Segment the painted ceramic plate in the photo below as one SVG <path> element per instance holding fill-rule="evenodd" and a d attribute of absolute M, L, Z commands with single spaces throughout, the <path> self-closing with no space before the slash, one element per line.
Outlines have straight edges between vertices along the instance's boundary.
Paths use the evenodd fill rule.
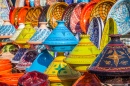
<path fill-rule="evenodd" d="M 15 8 L 12 13 L 10 19 L 11 17 L 10 23 L 11 21 L 11 24 L 15 25 L 15 21 L 17 20 L 17 17 L 15 17 L 21 8 Z M 16 18 L 16 19 L 15 20 L 15 18 Z"/>
<path fill-rule="evenodd" d="M 109 18 L 105 25 L 102 36 L 100 47 L 100 50 L 101 52 L 111 39 L 110 37 L 109 39 L 109 35 L 113 34 L 117 34 L 117 26 L 115 21 L 111 18 Z"/>
<path fill-rule="evenodd" d="M 80 18 L 81 12 L 84 7 L 87 3 L 83 2 L 82 2 L 78 4 L 77 4 L 75 8 L 73 10 L 71 14 L 70 21 L 70 28 L 73 33 L 83 32 L 81 31 L 80 22 Z"/>
<path fill-rule="evenodd" d="M 105 23 L 108 13 L 113 5 L 114 5 L 115 1 L 113 0 L 102 0 L 97 4 L 96 5 L 93 9 L 90 16 L 90 20 L 89 23 L 91 21 L 93 17 L 101 17 L 104 22 Z"/>
<path fill-rule="evenodd" d="M 80 24 L 82 31 L 82 32 L 87 33 L 87 31 L 89 24 L 89 20 L 91 12 L 94 7 L 97 3 L 98 2 L 93 1 L 89 2 L 88 4 L 86 4 L 81 13 L 80 18 Z"/>
<path fill-rule="evenodd" d="M 103 22 L 101 18 L 97 17 L 94 17 L 90 23 L 90 25 L 89 25 L 87 34 L 91 35 L 90 36 L 90 40 L 94 43 L 97 48 L 101 47 L 100 46 L 100 42 L 102 35 L 102 31 L 104 27 L 102 26 L 104 26 L 102 22 Z"/>
<path fill-rule="evenodd" d="M 118 0 L 113 6 L 110 11 L 108 15 L 108 18 L 112 18 L 116 21 L 118 30 L 118 34 L 120 34 L 124 35 L 130 32 L 130 7 L 129 9 L 130 5 L 130 0 Z"/>
<path fill-rule="evenodd" d="M 34 8 L 32 6 L 28 11 L 26 15 L 25 22 L 31 22 L 32 20 L 32 14 L 34 10 Z"/>
<path fill-rule="evenodd" d="M 38 26 L 38 19 L 42 11 L 42 7 L 35 7 L 33 11 L 32 16 L 31 15 L 32 21 L 31 20 L 32 24 L 33 27 Z"/>
<path fill-rule="evenodd" d="M 39 22 L 46 22 L 47 20 L 47 12 L 50 6 L 48 5 L 46 6 L 44 6 L 41 14 L 39 17 Z"/>
<path fill-rule="evenodd" d="M 63 14 L 62 19 L 63 20 L 65 21 L 65 25 L 70 29 L 70 17 L 73 10 L 77 4 L 75 3 L 71 4 L 65 9 L 65 10 Z"/>
<path fill-rule="evenodd" d="M 63 19 L 62 18 L 62 16 L 64 12 L 68 5 L 69 4 L 67 4 L 64 2 L 58 2 L 49 7 L 47 14 L 47 21 L 48 21 L 51 28 L 55 28 L 57 26 L 57 22 L 55 21 Z"/>
<path fill-rule="evenodd" d="M 30 7 L 26 6 L 22 8 L 21 8 L 19 12 L 18 13 L 18 23 L 25 23 L 25 17 L 29 9 L 29 8 Z"/>

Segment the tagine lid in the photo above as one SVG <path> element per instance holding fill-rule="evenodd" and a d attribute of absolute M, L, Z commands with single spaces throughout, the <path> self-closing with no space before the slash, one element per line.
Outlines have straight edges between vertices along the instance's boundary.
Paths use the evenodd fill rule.
<path fill-rule="evenodd" d="M 52 82 L 58 82 L 67 81 L 71 81 L 75 80 L 79 78 L 81 74 L 77 71 L 76 71 L 71 68 L 65 63 L 63 61 L 64 58 L 67 58 L 62 54 L 64 53 L 59 53 L 61 54 L 57 56 L 49 66 L 45 72 L 45 75 L 46 73 L 49 77 L 49 80 Z"/>
<path fill-rule="evenodd" d="M 67 57 L 64 61 L 70 64 L 90 64 L 95 60 L 96 56 L 96 55 L 100 53 L 97 47 L 89 40 L 90 36 L 88 35 L 81 35 L 81 39 L 79 43 L 79 44 L 76 45 L 76 46 L 72 51 L 68 57 L 68 59 Z"/>
<path fill-rule="evenodd" d="M 78 43 L 78 41 L 75 37 L 65 25 L 64 26 L 65 21 L 57 21 L 58 23 L 57 27 L 52 31 L 52 32 L 46 39 L 43 43 L 43 44 L 52 45 L 74 45 Z"/>
<path fill-rule="evenodd" d="M 123 44 L 120 40 L 120 36 L 122 35 L 114 34 L 116 35 L 110 35 L 111 39 L 111 40 L 106 46 L 100 54 L 93 63 L 90 67 L 89 70 L 89 72 L 94 73 L 101 76 L 128 76 L 130 73 L 130 62 L 129 58 L 130 60 L 129 52 L 127 46 Z"/>

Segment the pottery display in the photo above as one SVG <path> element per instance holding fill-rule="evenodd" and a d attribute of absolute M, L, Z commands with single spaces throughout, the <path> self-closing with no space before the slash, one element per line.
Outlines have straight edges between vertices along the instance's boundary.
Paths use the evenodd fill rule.
<path fill-rule="evenodd" d="M 120 34 L 124 35 L 130 32 L 130 30 L 127 28 L 130 28 L 130 20 L 129 13 L 130 15 L 129 10 L 129 8 L 128 8 L 130 5 L 130 1 L 128 0 L 118 0 L 113 6 L 110 11 L 108 15 L 108 18 L 113 18 L 116 22 L 117 24 L 118 34 Z"/>
<path fill-rule="evenodd" d="M 21 86 L 34 86 L 32 85 L 41 86 L 49 86 L 48 83 L 48 76 L 42 73 L 35 71 L 31 72 L 29 72 L 20 77 L 18 81 L 18 85 Z"/>
<path fill-rule="evenodd" d="M 24 0 L 16 0 L 15 4 L 15 8 L 20 7 L 24 7 Z"/>
<path fill-rule="evenodd" d="M 46 0 L 40 0 L 40 6 L 45 6 L 46 4 Z"/>
<path fill-rule="evenodd" d="M 9 20 L 5 20 L 4 24 L 0 27 L 0 38 L 10 38 L 15 32 L 16 31 L 14 26 L 11 24 Z"/>
<path fill-rule="evenodd" d="M 57 2 L 55 3 L 49 7 L 48 11 L 47 12 L 47 22 L 48 22 L 50 27 L 53 28 L 55 28 L 57 26 L 57 22 L 55 21 L 58 21 L 62 19 L 62 16 L 64 12 L 68 5 L 69 4 L 67 4 L 64 2 Z"/>
<path fill-rule="evenodd" d="M 32 16 L 34 9 L 34 7 L 31 7 L 26 14 L 25 18 L 25 22 L 31 22 L 32 20 Z"/>
<path fill-rule="evenodd" d="M 89 25 L 87 34 L 90 35 L 90 40 L 94 43 L 97 48 L 100 48 L 101 39 L 104 26 L 102 19 L 99 17 L 94 17 L 90 23 L 90 25 Z"/>
<path fill-rule="evenodd" d="M 65 21 L 65 24 L 68 29 L 70 29 L 70 20 L 71 14 L 73 10 L 77 4 L 78 3 L 72 3 L 74 4 L 70 4 L 65 10 L 62 16 L 62 20 Z"/>
<path fill-rule="evenodd" d="M 129 63 L 130 65 L 128 58 L 129 60 L 130 55 L 129 57 L 129 52 L 127 46 L 123 44 L 120 40 L 120 36 L 122 35 L 114 34 L 116 35 L 110 35 L 111 39 L 111 40 L 106 46 L 100 54 L 93 63 L 90 67 L 89 70 L 89 72 L 93 73 L 99 76 L 110 76 L 108 77 L 113 76 L 128 76 L 130 72 L 129 71 Z"/>
<path fill-rule="evenodd" d="M 87 3 L 82 10 L 80 16 L 80 26 L 83 33 L 87 33 L 88 29 L 90 23 L 89 22 L 91 12 L 94 7 L 98 2 L 97 0 L 97 2 L 93 1 L 92 1 L 88 3 Z"/>
<path fill-rule="evenodd" d="M 30 22 L 27 22 L 25 25 L 25 26 L 19 35 L 14 42 L 18 44 L 26 44 L 28 42 L 26 41 L 30 41 L 29 40 L 33 35 L 36 31 L 33 27 L 32 27 Z"/>
<path fill-rule="evenodd" d="M 113 34 L 117 34 L 118 33 L 117 29 L 117 25 L 115 21 L 116 20 L 114 20 L 111 18 L 109 18 L 106 23 L 102 34 L 101 42 L 100 47 L 100 51 L 102 51 L 107 44 L 108 44 L 111 39 L 110 39 L 109 35 Z"/>
<path fill-rule="evenodd" d="M 16 66 L 17 69 L 21 70 L 25 70 L 25 69 L 30 67 L 32 63 L 35 59 L 38 53 L 34 50 L 27 50 L 23 55 L 20 60 L 18 64 Z"/>
<path fill-rule="evenodd" d="M 18 28 L 11 38 L 9 39 L 13 41 L 16 40 L 16 39 L 19 35 L 25 26 L 24 23 L 19 23 L 19 27 Z"/>
<path fill-rule="evenodd" d="M 90 36 L 88 35 L 81 35 L 81 39 L 79 43 L 79 45 L 78 43 L 75 47 L 68 56 L 68 57 L 64 59 L 64 63 L 65 62 L 71 66 L 69 67 L 71 67 L 75 70 L 82 72 L 86 72 L 88 68 L 93 62 L 96 58 L 96 57 L 99 53 L 99 50 L 97 48 L 89 39 Z"/>
<path fill-rule="evenodd" d="M 35 7 L 40 6 L 40 0 L 34 0 L 34 5 Z"/>
<path fill-rule="evenodd" d="M 48 76 L 48 80 L 50 81 L 50 86 L 58 86 L 56 85 L 65 86 L 72 86 L 73 82 L 80 77 L 81 74 L 79 72 L 72 69 L 65 63 L 63 61 L 64 58 L 66 58 L 64 55 L 64 53 L 58 53 L 57 57 L 54 59 L 45 72 L 45 74 L 49 75 Z"/>
<path fill-rule="evenodd" d="M 47 49 L 43 50 L 41 52 L 36 58 L 30 67 L 26 69 L 26 72 L 38 71 L 39 72 L 44 73 L 50 64 L 53 60 L 54 59 L 49 53 L 47 50 Z"/>
<path fill-rule="evenodd" d="M 77 33 L 80 32 L 81 34 L 82 31 L 80 25 L 80 15 L 82 10 L 87 3 L 83 2 L 82 2 L 78 4 L 77 4 L 75 8 L 73 10 L 71 14 L 70 21 L 70 28 L 73 33 Z"/>
<path fill-rule="evenodd" d="M 66 0 L 64 1 L 68 4 L 72 4 L 73 2 L 73 0 Z"/>
<path fill-rule="evenodd" d="M 40 26 L 36 31 L 34 35 L 32 37 L 28 42 L 30 44 L 42 44 L 43 41 L 49 36 L 51 32 L 47 27 L 46 24 L 47 26 L 47 22 L 39 22 Z"/>
<path fill-rule="evenodd" d="M 30 0 L 25 0 L 25 4 L 26 6 L 30 6 Z"/>
<path fill-rule="evenodd" d="M 56 27 L 46 39 L 43 43 L 43 44 L 47 45 L 47 48 L 52 51 L 57 52 L 64 52 L 68 51 L 68 52 L 72 50 L 78 42 L 78 41 L 74 36 L 68 29 L 65 25 L 64 23 L 66 22 L 62 21 L 58 21 L 58 25 Z"/>
<path fill-rule="evenodd" d="M 91 13 L 90 17 L 89 22 L 94 18 L 92 17 L 101 17 L 101 19 L 103 20 L 104 24 L 107 18 L 108 12 L 109 12 L 111 8 L 114 4 L 116 1 L 117 0 L 101 0 L 100 2 L 95 5 Z"/>
<path fill-rule="evenodd" d="M 27 48 L 20 48 L 17 52 L 13 58 L 11 62 L 14 63 L 18 63 L 19 62 L 21 58 L 27 50 Z"/>

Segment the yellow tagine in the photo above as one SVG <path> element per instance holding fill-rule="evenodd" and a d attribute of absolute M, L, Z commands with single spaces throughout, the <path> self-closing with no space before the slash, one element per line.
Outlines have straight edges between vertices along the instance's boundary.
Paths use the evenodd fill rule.
<path fill-rule="evenodd" d="M 78 71 L 82 72 L 86 72 L 88 67 L 91 65 L 89 64 L 93 64 L 92 63 L 95 59 L 98 54 L 99 54 L 99 50 L 97 48 L 89 39 L 90 36 L 88 35 L 81 35 L 81 40 L 77 46 L 76 44 L 76 46 L 72 51 L 68 57 L 64 59 L 64 62 L 68 63 L 72 68 Z"/>
<path fill-rule="evenodd" d="M 77 80 L 80 76 L 81 74 L 77 71 L 76 71 L 71 68 L 65 63 L 63 61 L 64 58 L 66 58 L 64 55 L 64 53 L 58 53 L 58 55 L 49 66 L 45 72 L 45 74 L 46 74 L 50 77 L 48 79 L 50 82 L 50 86 L 72 86 L 72 85 L 76 79 Z"/>

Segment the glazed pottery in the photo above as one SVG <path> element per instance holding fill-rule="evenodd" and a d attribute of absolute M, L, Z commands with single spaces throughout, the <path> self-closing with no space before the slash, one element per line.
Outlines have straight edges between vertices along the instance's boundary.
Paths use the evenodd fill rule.
<path fill-rule="evenodd" d="M 72 84 L 74 81 L 80 77 L 80 73 L 79 72 L 72 69 L 65 63 L 63 61 L 64 58 L 66 58 L 64 55 L 64 53 L 58 53 L 58 56 L 54 59 L 45 72 L 45 74 L 46 74 L 50 77 L 48 78 L 50 82 L 50 86 L 58 86 L 56 85 L 65 86 L 72 86 Z"/>
<path fill-rule="evenodd" d="M 34 0 L 30 0 L 30 6 L 33 7 L 34 7 Z"/>
<path fill-rule="evenodd" d="M 15 8 L 20 7 L 24 7 L 24 0 L 16 0 L 15 4 Z"/>
<path fill-rule="evenodd" d="M 104 24 L 107 18 L 108 12 L 109 12 L 111 8 L 114 4 L 116 1 L 117 0 L 101 0 L 100 2 L 95 5 L 91 13 L 90 17 L 89 22 L 94 18 L 92 17 L 101 17 L 101 18 L 104 22 Z"/>
<path fill-rule="evenodd" d="M 124 35 L 130 32 L 130 30 L 127 28 L 130 28 L 130 16 L 129 18 L 130 13 L 129 12 L 130 0 L 118 0 L 113 6 L 110 11 L 108 15 L 108 18 L 112 18 L 116 21 L 118 30 L 118 34 L 120 34 Z"/>
<path fill-rule="evenodd" d="M 71 67 L 75 70 L 82 72 L 86 72 L 88 68 L 93 62 L 98 54 L 99 54 L 99 50 L 97 48 L 89 39 L 90 36 L 86 35 L 81 35 L 81 39 L 79 43 L 71 52 L 68 57 L 64 59 L 64 63 L 65 62 L 71 66 L 69 67 Z"/>
<path fill-rule="evenodd" d="M 14 26 L 11 24 L 9 20 L 5 20 L 4 24 L 0 27 L 0 38 L 10 38 L 15 32 L 16 31 Z"/>
<path fill-rule="evenodd" d="M 66 22 L 62 21 L 58 21 L 58 25 L 57 26 L 46 39 L 43 43 L 44 44 L 49 46 L 46 46 L 50 49 L 48 50 L 51 50 L 55 52 L 62 52 L 71 51 L 75 46 L 78 42 L 78 41 L 74 36 L 68 29 L 64 24 Z"/>
<path fill-rule="evenodd" d="M 19 23 L 19 27 L 18 28 L 11 38 L 9 39 L 13 41 L 16 40 L 16 39 L 19 35 L 25 26 L 24 23 Z"/>
<path fill-rule="evenodd" d="M 32 63 L 35 59 L 38 53 L 34 50 L 27 50 L 23 55 L 20 60 L 18 64 L 17 63 L 16 68 L 20 70 L 24 70 L 29 67 L 30 67 Z"/>
<path fill-rule="evenodd" d="M 40 6 L 40 0 L 34 0 L 34 3 L 35 7 Z"/>
<path fill-rule="evenodd" d="M 130 61 L 128 60 L 130 56 L 129 57 L 129 52 L 127 47 L 120 41 L 120 37 L 121 35 L 116 34 L 114 35 L 110 35 L 111 39 L 111 40 L 106 46 L 100 54 L 93 63 L 90 67 L 89 70 L 89 72 L 93 73 L 99 76 L 110 76 L 108 77 L 113 76 L 129 76 L 130 71 L 129 68 L 130 70 L 129 64 L 130 66 Z"/>
<path fill-rule="evenodd" d="M 8 5 L 7 0 L 1 0 L 0 3 L 1 4 L 0 7 L 0 17 L 4 20 L 9 20 L 9 14 L 10 10 Z"/>
<path fill-rule="evenodd" d="M 123 36 L 119 39 L 129 48 L 130 48 L 130 39 L 129 38 L 130 34 L 129 33 L 125 35 L 121 35 Z"/>
<path fill-rule="evenodd" d="M 0 27 L 3 25 L 4 21 L 0 18 Z"/>
<path fill-rule="evenodd" d="M 25 74 L 21 77 L 19 78 L 18 82 L 18 86 L 34 86 L 32 85 L 39 86 L 49 86 L 48 83 L 48 76 L 42 73 L 35 71 L 31 72 L 29 72 Z"/>
<path fill-rule="evenodd" d="M 98 2 L 92 1 L 88 3 L 84 6 L 84 7 L 81 12 L 80 19 L 80 26 L 82 30 L 83 33 L 87 33 L 89 24 L 90 24 L 89 21 L 91 12 L 94 7 Z"/>
<path fill-rule="evenodd" d="M 26 7 L 27 5 L 29 8 L 30 4 L 30 0 L 25 0 Z"/>
<path fill-rule="evenodd" d="M 72 86 L 102 86 L 100 81 L 95 74 L 87 73 L 85 73 L 77 80 L 76 81 Z"/>
<path fill-rule="evenodd" d="M 41 52 L 36 58 L 30 67 L 31 68 L 27 68 L 26 71 L 26 72 L 37 71 L 42 73 L 46 72 L 45 71 L 53 60 L 54 59 L 49 53 L 47 50 L 47 49 L 43 50 Z"/>
<path fill-rule="evenodd" d="M 29 9 L 29 7 L 27 6 L 23 6 L 25 7 L 22 7 L 18 13 L 18 23 L 25 23 L 25 17 Z"/>
<path fill-rule="evenodd" d="M 40 0 L 40 6 L 46 6 L 46 0 Z"/>
<path fill-rule="evenodd" d="M 32 25 L 33 27 L 37 27 L 38 25 L 38 19 L 40 15 L 42 12 L 42 7 L 38 6 L 40 7 L 35 7 L 32 13 L 32 16 L 30 16 Z"/>
<path fill-rule="evenodd" d="M 47 12 L 50 6 L 48 5 L 46 6 L 44 6 L 42 11 L 40 15 L 39 16 L 39 17 L 38 21 L 41 22 L 46 22 L 47 20 Z M 39 24 L 39 26 L 40 26 L 40 25 Z"/>
<path fill-rule="evenodd" d="M 21 58 L 27 50 L 26 48 L 20 48 L 17 52 L 13 58 L 11 62 L 14 63 L 18 63 L 19 62 Z"/>
<path fill-rule="evenodd" d="M 113 34 L 117 34 L 118 33 L 117 28 L 116 21 L 115 21 L 111 18 L 109 18 L 105 25 L 102 35 L 100 47 L 100 51 L 102 51 L 107 44 L 109 43 L 110 39 L 109 35 Z"/>
<path fill-rule="evenodd" d="M 99 17 L 94 17 L 90 23 L 90 25 L 89 25 L 87 34 L 91 35 L 90 36 L 90 40 L 94 43 L 97 48 L 100 48 L 100 44 L 102 35 L 102 33 L 104 26 L 102 19 Z"/>
<path fill-rule="evenodd" d="M 65 22 L 66 27 L 69 29 L 70 29 L 70 17 L 73 10 L 77 4 L 78 3 L 72 3 L 74 4 L 70 4 L 65 10 L 62 16 L 62 20 L 66 21 Z"/>
<path fill-rule="evenodd" d="M 40 26 L 36 31 L 36 32 L 28 42 L 30 44 L 43 44 L 41 43 L 45 41 L 44 40 L 48 37 L 51 32 L 47 27 L 46 24 L 47 26 L 47 22 L 39 22 Z"/>
<path fill-rule="evenodd" d="M 36 31 L 33 27 L 32 27 L 30 22 L 27 22 L 25 25 L 25 26 L 17 38 L 16 37 L 15 43 L 20 44 L 26 44 L 29 39 L 33 36 Z"/>
<path fill-rule="evenodd" d="M 7 59 L 11 60 L 14 56 L 18 50 L 20 48 L 16 45 L 12 44 L 6 44 L 2 49 L 0 57 L 2 59 Z"/>
<path fill-rule="evenodd" d="M 57 22 L 55 21 L 58 21 L 62 19 L 62 16 L 64 12 L 68 5 L 67 3 L 63 2 L 57 2 L 55 3 L 49 7 L 48 11 L 47 12 L 47 22 L 48 22 L 50 27 L 53 28 L 55 28 L 57 26 Z"/>
<path fill-rule="evenodd" d="M 73 33 L 83 32 L 81 31 L 80 22 L 80 18 L 81 12 L 84 7 L 87 3 L 83 2 L 82 2 L 78 4 L 77 4 L 75 8 L 73 10 L 71 14 L 70 21 L 70 28 Z"/>
<path fill-rule="evenodd" d="M 10 63 L 10 60 L 8 59 L 0 59 L 0 64 L 3 64 Z"/>
<path fill-rule="evenodd" d="M 32 15 L 34 11 L 34 7 L 31 7 L 28 11 L 25 17 L 25 22 L 31 22 L 32 20 Z"/>

